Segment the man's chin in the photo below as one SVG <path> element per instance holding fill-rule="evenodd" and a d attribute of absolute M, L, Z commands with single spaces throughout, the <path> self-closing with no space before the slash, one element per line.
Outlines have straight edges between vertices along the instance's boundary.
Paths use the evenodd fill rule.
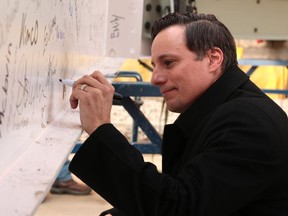
<path fill-rule="evenodd" d="M 167 102 L 166 100 L 167 108 L 170 112 L 181 113 L 181 106 L 180 108 L 179 104 L 176 103 L 168 100 Z"/>

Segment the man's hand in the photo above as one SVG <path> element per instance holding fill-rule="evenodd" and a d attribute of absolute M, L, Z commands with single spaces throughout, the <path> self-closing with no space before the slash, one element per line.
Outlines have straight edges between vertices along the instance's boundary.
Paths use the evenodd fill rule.
<path fill-rule="evenodd" d="M 89 135 L 95 131 L 99 126 L 106 123 L 110 123 L 110 117 L 113 99 L 113 97 L 115 90 L 114 88 L 104 76 L 101 72 L 95 70 L 90 76 L 86 75 L 81 78 L 74 83 L 72 93 L 70 97 L 70 104 L 73 109 L 77 108 L 79 104 L 79 106 L 81 123 L 83 128 Z"/>

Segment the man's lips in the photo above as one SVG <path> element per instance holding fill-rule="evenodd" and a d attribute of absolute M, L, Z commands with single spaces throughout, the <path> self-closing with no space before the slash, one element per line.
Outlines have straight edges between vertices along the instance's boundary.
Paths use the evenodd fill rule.
<path fill-rule="evenodd" d="M 167 89 L 163 89 L 163 91 L 161 88 L 161 94 L 164 95 L 175 90 L 175 88 L 171 88 Z"/>

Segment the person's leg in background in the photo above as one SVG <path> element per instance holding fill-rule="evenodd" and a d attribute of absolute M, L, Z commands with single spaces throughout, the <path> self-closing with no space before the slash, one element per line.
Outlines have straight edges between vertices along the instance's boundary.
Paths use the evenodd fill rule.
<path fill-rule="evenodd" d="M 79 183 L 74 180 L 73 179 L 71 173 L 68 168 L 70 163 L 70 162 L 68 159 L 63 166 L 55 181 L 52 186 L 50 190 L 51 193 L 56 194 L 63 194 L 82 195 L 86 195 L 90 194 L 91 190 L 87 185 L 80 183 Z"/>

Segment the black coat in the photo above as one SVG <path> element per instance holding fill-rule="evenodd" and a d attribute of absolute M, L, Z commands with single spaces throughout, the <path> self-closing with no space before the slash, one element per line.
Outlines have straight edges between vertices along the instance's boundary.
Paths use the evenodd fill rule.
<path fill-rule="evenodd" d="M 248 76 L 236 66 L 231 66 L 186 112 L 181 114 L 174 124 L 165 126 L 163 138 L 162 165 L 163 172 L 159 173 L 154 165 L 143 161 L 141 153 L 133 147 L 119 131 L 111 124 L 102 125 L 88 138 L 74 157 L 70 166 L 70 170 L 126 216 L 133 216 L 216 216 L 288 216 L 288 124 L 287 115 L 280 108 L 249 80 Z"/>

